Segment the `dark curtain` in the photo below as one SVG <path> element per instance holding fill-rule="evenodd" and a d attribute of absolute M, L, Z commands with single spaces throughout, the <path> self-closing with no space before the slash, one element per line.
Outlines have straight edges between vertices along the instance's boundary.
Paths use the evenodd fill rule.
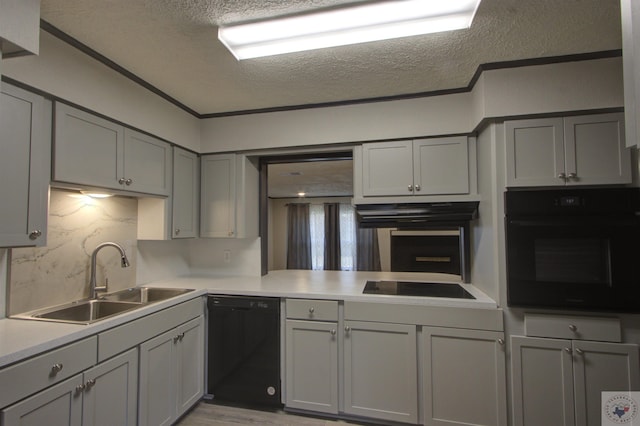
<path fill-rule="evenodd" d="M 311 244 L 309 216 L 309 204 L 289 204 L 287 211 L 287 269 L 312 269 Z"/>
<path fill-rule="evenodd" d="M 341 270 L 340 232 L 340 209 L 339 203 L 324 203 L 324 226 L 325 232 L 324 255 L 324 270 Z"/>
<path fill-rule="evenodd" d="M 380 256 L 377 229 L 365 229 L 358 228 L 356 233 L 357 243 L 357 261 L 356 270 L 363 271 L 381 271 Z"/>

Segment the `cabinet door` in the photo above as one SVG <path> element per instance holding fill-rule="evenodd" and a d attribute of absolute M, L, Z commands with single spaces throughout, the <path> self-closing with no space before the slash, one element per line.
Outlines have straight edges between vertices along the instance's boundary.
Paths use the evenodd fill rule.
<path fill-rule="evenodd" d="M 423 327 L 424 345 L 424 404 L 426 425 L 507 425 L 505 348 L 504 347 L 504 333 L 498 332 L 430 327 Z"/>
<path fill-rule="evenodd" d="M 338 414 L 338 360 L 337 323 L 333 322 L 286 320 L 286 403 L 287 407 L 334 414 Z"/>
<path fill-rule="evenodd" d="M 601 391 L 640 391 L 639 354 L 637 345 L 586 341 L 573 341 L 573 363 L 575 387 L 576 425 L 595 426 L 600 425 L 601 419 Z"/>
<path fill-rule="evenodd" d="M 378 419 L 410 423 L 416 423 L 418 410 L 417 355 L 416 325 L 346 321 L 344 337 L 344 411 L 348 414 L 371 417 Z"/>
<path fill-rule="evenodd" d="M 616 184 L 631 183 L 631 163 L 630 150 L 625 147 L 624 125 L 623 114 L 606 114 L 570 117 L 564 119 L 566 173 L 568 178 L 567 185 Z"/>
<path fill-rule="evenodd" d="M 469 193 L 469 166 L 468 141 L 466 136 L 415 140 L 413 144 L 413 163 L 415 195 L 464 194 Z"/>
<path fill-rule="evenodd" d="M 1 411 L 2 419 L 1 424 L 6 425 L 34 426 L 49 425 L 61 425 L 78 426 L 82 424 L 82 392 L 78 392 L 77 388 L 82 385 L 82 373 L 72 378 L 51 387 L 5 409 Z"/>
<path fill-rule="evenodd" d="M 532 426 L 547 425 L 570 426 L 575 425 L 574 408 L 574 397 L 571 346 L 571 341 L 554 339 L 511 336 L 511 348 L 513 407 L 513 426 Z"/>
<path fill-rule="evenodd" d="M 413 172 L 412 168 L 413 160 L 413 146 L 412 141 L 396 141 L 364 144 L 362 148 L 362 168 L 363 196 L 413 195 Z"/>
<path fill-rule="evenodd" d="M 177 147 L 173 147 L 173 193 L 172 236 L 174 239 L 179 238 L 194 238 L 198 236 L 199 203 L 199 188 L 200 172 L 199 168 L 200 164 L 198 155 Z"/>
<path fill-rule="evenodd" d="M 624 98 L 627 147 L 632 147 L 636 146 L 640 148 L 640 41 L 640 3 L 634 0 L 621 0 L 622 42 L 623 51 L 624 91 Z"/>
<path fill-rule="evenodd" d="M 234 153 L 223 155 L 209 155 L 201 157 L 201 214 L 200 237 L 227 238 L 235 236 L 236 220 L 235 221 L 236 201 L 236 161 Z"/>
<path fill-rule="evenodd" d="M 53 180 L 114 189 L 122 189 L 119 179 L 124 177 L 123 163 L 124 137 L 123 127 L 112 122 L 61 103 L 55 103 L 55 130 L 53 156 Z"/>
<path fill-rule="evenodd" d="M 140 345 L 139 404 L 139 424 L 143 426 L 148 425 L 168 425 L 172 423 L 175 417 L 176 397 L 176 392 L 175 388 L 177 371 L 175 367 L 175 353 L 178 337 L 175 330 L 171 330 Z"/>
<path fill-rule="evenodd" d="M 83 393 L 83 425 L 123 425 L 136 425 L 137 418 L 138 350 L 134 348 L 89 370 L 84 373 L 85 389 Z"/>
<path fill-rule="evenodd" d="M 42 97 L 1 82 L 0 105 L 0 143 L 2 147 L 2 154 L 0 158 L 0 215 L 0 247 L 31 246 L 46 246 L 46 235 L 50 170 L 51 105 Z"/>
<path fill-rule="evenodd" d="M 204 392 L 204 382 L 205 378 L 204 369 L 204 317 L 201 316 L 178 327 L 176 331 L 178 338 L 176 356 L 176 366 L 177 372 L 176 393 L 177 399 L 176 404 L 176 418 L 180 416 L 184 413 L 201 398 Z"/>
<path fill-rule="evenodd" d="M 560 175 L 565 173 L 563 122 L 562 118 L 509 121 L 505 122 L 505 130 L 507 186 L 511 187 L 524 186 L 565 186 L 565 179 Z"/>
<path fill-rule="evenodd" d="M 124 148 L 124 172 L 125 184 L 124 189 L 151 194 L 168 196 L 171 192 L 171 174 L 172 164 L 171 160 L 172 150 L 169 144 L 152 137 L 130 129 L 125 129 L 124 135 L 125 139 Z"/>

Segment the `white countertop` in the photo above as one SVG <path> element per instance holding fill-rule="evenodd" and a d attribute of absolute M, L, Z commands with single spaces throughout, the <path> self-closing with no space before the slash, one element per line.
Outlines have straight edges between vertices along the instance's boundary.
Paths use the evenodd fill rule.
<path fill-rule="evenodd" d="M 443 274 L 380 272 L 302 271 L 273 271 L 264 277 L 229 276 L 212 276 L 208 275 L 181 277 L 145 284 L 145 286 L 188 288 L 198 290 L 165 301 L 87 325 L 81 325 L 18 319 L 0 319 L 0 368 L 26 358 L 68 343 L 78 340 L 163 309 L 175 304 L 206 294 L 228 294 L 256 296 L 329 299 L 341 300 L 464 308 L 497 309 L 497 303 L 471 284 L 460 284 L 477 299 L 460 299 L 380 295 L 364 295 L 362 291 L 367 280 L 389 280 L 427 282 L 459 282 Z"/>

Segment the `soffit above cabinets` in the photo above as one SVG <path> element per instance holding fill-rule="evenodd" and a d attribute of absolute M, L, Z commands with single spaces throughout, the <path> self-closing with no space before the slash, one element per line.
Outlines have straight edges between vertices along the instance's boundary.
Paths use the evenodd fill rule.
<path fill-rule="evenodd" d="M 247 0 L 41 0 L 41 18 L 45 21 L 141 78 L 200 115 L 337 102 L 405 95 L 467 87 L 480 64 L 525 59 L 617 50 L 621 48 L 620 9 L 619 0 L 482 0 L 470 29 L 255 59 L 238 62 L 217 39 L 217 25 L 301 12 L 311 9 L 337 6 L 354 0 L 295 0 L 273 1 Z"/>

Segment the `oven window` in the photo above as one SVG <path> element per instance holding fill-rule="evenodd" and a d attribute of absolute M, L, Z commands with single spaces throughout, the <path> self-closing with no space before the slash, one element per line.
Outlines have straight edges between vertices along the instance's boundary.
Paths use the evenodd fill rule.
<path fill-rule="evenodd" d="M 537 282 L 574 283 L 589 284 L 611 286 L 610 249 L 608 239 L 592 238 L 548 238 L 535 240 L 535 273 Z"/>

